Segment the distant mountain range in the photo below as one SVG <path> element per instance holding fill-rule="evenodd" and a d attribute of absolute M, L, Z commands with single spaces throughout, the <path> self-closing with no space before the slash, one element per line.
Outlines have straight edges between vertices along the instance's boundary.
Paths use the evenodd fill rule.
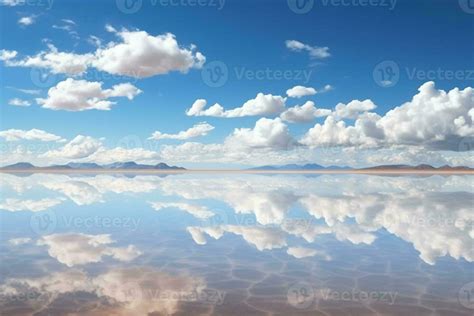
<path fill-rule="evenodd" d="M 273 165 L 268 165 L 252 168 L 249 170 L 273 170 L 277 171 L 302 170 L 326 170 L 324 169 L 333 170 L 348 170 L 353 168 L 348 167 L 330 166 L 326 167 L 316 164 L 306 164 L 302 165 L 294 164 L 288 164 L 286 165 L 281 165 L 277 166 Z"/>
<path fill-rule="evenodd" d="M 422 164 L 414 166 L 406 165 L 383 165 L 371 167 L 360 169 L 358 170 L 447 170 L 445 171 L 454 170 L 474 170 L 474 169 L 469 167 L 463 166 L 452 166 L 446 165 L 438 167 L 434 167 L 430 165 L 425 164 Z"/>
<path fill-rule="evenodd" d="M 323 170 L 334 170 L 381 171 L 392 170 L 401 171 L 405 170 L 432 171 L 470 171 L 474 170 L 473 168 L 462 166 L 447 166 L 435 167 L 425 164 L 421 164 L 416 166 L 404 165 L 383 165 L 357 169 L 345 166 L 330 166 L 326 167 L 312 163 L 300 165 L 296 164 L 278 165 L 268 165 L 247 169 L 245 170 L 264 171 L 300 171 Z M 161 163 L 154 165 L 139 164 L 130 160 L 129 162 L 117 162 L 109 164 L 101 165 L 94 163 L 70 163 L 63 165 L 55 165 L 44 167 L 39 167 L 27 162 L 21 162 L 6 166 L 0 168 L 0 170 L 186 170 L 185 168 L 176 166 L 170 166 L 165 163 Z"/>
<path fill-rule="evenodd" d="M 250 170 L 265 170 L 286 171 L 293 170 L 297 171 L 306 170 L 442 170 L 447 170 L 445 171 L 454 170 L 474 170 L 474 169 L 468 167 L 462 166 L 454 166 L 454 167 L 447 165 L 439 167 L 434 167 L 430 165 L 425 164 L 421 164 L 416 166 L 404 165 L 383 165 L 365 168 L 353 168 L 345 166 L 341 167 L 337 166 L 330 166 L 326 167 L 316 164 L 306 164 L 302 165 L 294 164 L 289 164 L 285 165 L 279 165 L 281 166 L 270 165 L 262 166 L 249 169 Z"/>
<path fill-rule="evenodd" d="M 128 162 L 118 162 L 109 164 L 101 165 L 94 163 L 69 163 L 65 165 L 55 165 L 44 167 L 40 167 L 32 165 L 34 164 L 23 162 L 17 163 L 0 168 L 4 170 L 25 170 L 29 169 L 44 170 L 76 170 L 80 169 L 89 170 L 93 170 L 97 169 L 104 170 L 115 170 L 113 169 L 122 170 L 126 169 L 137 170 L 185 170 L 185 168 L 174 166 L 170 166 L 164 163 L 161 163 L 154 165 L 137 164 L 136 162 L 130 161 Z"/>

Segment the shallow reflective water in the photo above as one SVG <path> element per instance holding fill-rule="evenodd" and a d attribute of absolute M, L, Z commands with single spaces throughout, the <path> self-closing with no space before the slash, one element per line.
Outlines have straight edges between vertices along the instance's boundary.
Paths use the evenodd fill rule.
<path fill-rule="evenodd" d="M 162 176 L 62 175 L 38 174 L 23 176 L 1 174 L 1 245 L 0 305 L 3 315 L 162 315 L 173 314 L 258 315 L 273 314 L 296 315 L 472 315 L 474 311 L 474 212 L 473 178 L 469 176 L 393 177 L 353 175 L 331 175 L 315 176 L 293 175 L 177 175 Z"/>

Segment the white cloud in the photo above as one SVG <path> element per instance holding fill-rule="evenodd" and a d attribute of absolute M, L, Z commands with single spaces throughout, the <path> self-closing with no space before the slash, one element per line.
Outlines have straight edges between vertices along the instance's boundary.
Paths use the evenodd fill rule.
<path fill-rule="evenodd" d="M 17 98 L 13 98 L 8 101 L 8 104 L 14 106 L 27 107 L 31 105 L 30 101 L 26 100 L 24 100 Z"/>
<path fill-rule="evenodd" d="M 66 140 L 61 137 L 47 132 L 42 130 L 36 129 L 26 130 L 12 129 L 0 131 L 0 138 L 4 138 L 7 141 L 17 141 L 21 140 L 36 141 L 41 141 L 48 142 L 52 141 L 59 142 L 63 142 Z"/>
<path fill-rule="evenodd" d="M 278 229 L 270 227 L 254 226 L 221 225 L 216 227 L 188 227 L 187 229 L 196 243 L 202 245 L 207 243 L 204 233 L 216 239 L 218 239 L 226 232 L 241 236 L 247 243 L 254 245 L 257 249 L 261 251 L 281 248 L 287 245 L 284 232 Z"/>
<path fill-rule="evenodd" d="M 42 92 L 38 89 L 24 89 L 8 86 L 6 88 L 21 92 L 27 94 L 32 95 L 36 95 Z M 1 57 L 0 59 L 1 61 Z"/>
<path fill-rule="evenodd" d="M 110 89 L 102 89 L 102 82 L 91 82 L 83 80 L 77 80 L 70 78 L 60 82 L 56 86 L 49 89 L 47 98 L 37 98 L 36 101 L 44 108 L 55 110 L 80 111 L 93 109 L 102 110 L 109 110 L 116 102 L 108 100 L 109 98 L 116 97 L 126 97 L 131 100 L 143 91 L 128 83 L 124 83 L 115 85 Z"/>
<path fill-rule="evenodd" d="M 313 257 L 317 255 L 322 256 L 325 260 L 330 260 L 330 257 L 326 254 L 322 252 L 315 249 L 303 247 L 289 247 L 287 250 L 287 254 L 288 254 L 298 259 L 309 257 Z"/>
<path fill-rule="evenodd" d="M 17 246 L 26 244 L 31 242 L 32 241 L 31 238 L 14 238 L 9 240 L 8 239 L 8 243 L 14 246 Z"/>
<path fill-rule="evenodd" d="M 213 126 L 205 122 L 201 122 L 188 129 L 184 131 L 180 131 L 179 133 L 175 134 L 171 134 L 163 133 L 159 131 L 155 131 L 148 139 L 152 139 L 156 140 L 165 139 L 186 140 L 187 139 L 206 135 L 215 128 Z"/>
<path fill-rule="evenodd" d="M 38 245 L 43 245 L 47 247 L 49 255 L 69 267 L 91 263 L 101 262 L 104 256 L 110 256 L 117 260 L 127 262 L 132 261 L 142 253 L 134 246 L 130 245 L 124 248 L 118 247 L 110 247 L 114 242 L 108 234 L 96 235 L 90 235 L 78 233 L 67 233 L 65 234 L 56 234 L 44 236 L 38 241 Z"/>
<path fill-rule="evenodd" d="M 347 105 L 342 103 L 337 104 L 335 108 L 335 116 L 341 118 L 354 119 L 358 118 L 360 114 L 366 112 L 374 110 L 377 106 L 370 100 L 369 99 L 362 101 L 356 100 L 350 101 Z"/>
<path fill-rule="evenodd" d="M 345 122 L 332 115 L 327 118 L 324 124 L 317 124 L 306 133 L 300 142 L 311 147 L 326 146 L 354 146 L 371 147 L 384 145 L 391 146 L 407 146 L 414 145 L 441 150 L 460 150 L 462 140 L 468 141 L 474 139 L 474 129 L 473 125 L 474 113 L 474 89 L 469 87 L 462 90 L 455 88 L 448 92 L 435 89 L 434 82 L 428 82 L 419 87 L 419 93 L 411 100 L 391 110 L 382 117 L 375 113 L 365 112 L 376 106 L 370 100 L 362 101 L 353 101 L 346 105 L 336 105 L 336 116 L 352 118 L 357 118 L 353 126 L 346 126 Z"/>
<path fill-rule="evenodd" d="M 46 309 L 52 309 L 57 302 L 58 297 L 84 295 L 96 298 L 94 306 L 82 308 L 82 314 L 89 315 L 130 315 L 145 316 L 153 314 L 166 315 L 172 315 L 179 312 L 185 294 L 184 300 L 188 302 L 196 300 L 210 294 L 205 292 L 206 284 L 202 278 L 185 275 L 170 274 L 152 267 L 133 267 L 107 269 L 97 274 L 88 274 L 84 270 L 71 268 L 64 271 L 56 272 L 39 277 L 15 278 L 8 278 L 0 286 L 1 292 L 25 297 L 29 294 L 42 295 L 41 304 L 30 304 L 32 300 L 17 300 L 17 307 L 21 309 L 28 309 L 34 314 L 40 313 Z M 220 297 L 216 299 L 224 299 Z"/>
<path fill-rule="evenodd" d="M 427 82 L 418 89 L 419 93 L 414 96 L 412 100 L 401 105 L 391 110 L 379 120 L 378 124 L 383 130 L 387 142 L 399 144 L 417 144 L 430 143 L 439 145 L 441 148 L 451 138 L 474 137 L 474 88 L 468 87 L 463 90 L 455 88 L 447 92 L 443 90 L 435 89 L 435 82 Z M 459 145 L 458 141 L 455 146 Z"/>
<path fill-rule="evenodd" d="M 247 101 L 240 107 L 228 110 L 224 110 L 222 106 L 217 103 L 204 111 L 207 101 L 203 99 L 199 99 L 195 101 L 191 108 L 186 111 L 187 116 L 204 116 L 225 117 L 229 118 L 249 116 L 260 116 L 280 114 L 285 108 L 286 98 L 269 94 L 258 93 L 256 97 Z"/>
<path fill-rule="evenodd" d="M 3 50 L 0 59 L 4 61 L 7 66 L 43 68 L 50 70 L 53 74 L 81 75 L 85 73 L 90 66 L 111 74 L 142 78 L 165 74 L 174 71 L 185 73 L 194 68 L 201 68 L 206 59 L 204 55 L 196 50 L 195 44 L 186 49 L 179 45 L 174 35 L 170 33 L 154 36 L 144 31 L 130 31 L 123 28 L 120 32 L 108 25 L 105 29 L 114 33 L 120 38 L 121 42 L 111 42 L 104 46 L 99 46 L 95 52 L 80 54 L 69 52 L 60 52 L 53 44 L 48 44 L 49 51 L 42 51 L 33 56 L 27 56 L 23 59 L 13 60 L 16 56 L 16 52 Z M 53 28 L 64 30 L 74 37 L 78 38 L 77 32 L 73 30 L 74 24 L 68 23 L 69 20 L 63 20 L 64 25 L 54 25 Z"/>
<path fill-rule="evenodd" d="M 1 0 L 0 3 L 1 5 L 10 6 L 17 6 L 25 3 L 25 0 Z"/>
<path fill-rule="evenodd" d="M 18 51 L 14 51 L 2 49 L 1 51 L 0 49 L 0 60 L 3 61 L 8 61 L 16 57 L 18 53 L 16 52 Z"/>
<path fill-rule="evenodd" d="M 193 44 L 189 49 L 180 47 L 174 34 L 168 33 L 161 35 L 153 36 L 144 31 L 131 31 L 124 29 L 121 31 L 117 31 L 109 25 L 106 27 L 108 31 L 116 33 L 122 41 L 119 43 L 111 43 L 104 48 L 100 48 L 96 51 L 94 60 L 92 64 L 100 70 L 113 74 L 124 75 L 139 78 L 143 78 L 152 76 L 165 74 L 174 71 L 179 71 L 185 73 L 192 68 L 201 68 L 205 61 L 205 57 L 200 52 L 196 51 Z"/>
<path fill-rule="evenodd" d="M 306 133 L 299 142 L 310 147 L 352 146 L 363 144 L 362 136 L 360 130 L 353 126 L 346 126 L 345 121 L 338 121 L 331 115 L 326 118 L 323 124 L 318 123 Z"/>
<path fill-rule="evenodd" d="M 62 24 L 56 24 L 52 25 L 52 28 L 64 31 L 68 33 L 73 39 L 79 40 L 80 38 L 78 32 L 74 29 L 76 28 L 76 24 L 73 20 L 67 19 L 61 19 Z"/>
<path fill-rule="evenodd" d="M 271 119 L 265 118 L 260 118 L 255 124 L 255 128 L 237 128 L 231 135 L 226 138 L 225 143 L 229 146 L 237 148 L 268 148 L 284 150 L 290 149 L 296 145 L 296 142 L 290 134 L 287 126 L 282 122 L 280 118 Z"/>
<path fill-rule="evenodd" d="M 291 50 L 292 51 L 298 52 L 307 51 L 310 57 L 310 58 L 317 59 L 322 59 L 330 57 L 331 55 L 329 52 L 329 48 L 325 47 L 311 46 L 295 40 L 287 40 L 285 43 L 287 48 Z"/>
<path fill-rule="evenodd" d="M 222 106 L 216 103 L 216 104 L 205 110 L 203 109 L 207 106 L 207 101 L 204 99 L 197 99 L 193 104 L 190 109 L 186 109 L 186 115 L 191 116 L 209 116 L 222 117 L 224 112 L 224 110 Z"/>
<path fill-rule="evenodd" d="M 293 88 L 287 90 L 286 93 L 288 96 L 289 97 L 296 98 L 300 98 L 304 96 L 307 96 L 314 95 L 317 93 L 316 89 L 315 89 L 311 87 L 306 87 L 299 85 L 298 86 L 294 86 Z"/>
<path fill-rule="evenodd" d="M 20 25 L 27 26 L 31 25 L 36 22 L 35 21 L 36 18 L 33 14 L 32 16 L 28 16 L 22 17 L 18 20 L 18 22 Z"/>
<path fill-rule="evenodd" d="M 206 206 L 197 205 L 183 202 L 150 202 L 153 209 L 158 210 L 169 208 L 176 208 L 185 211 L 190 214 L 199 219 L 206 219 L 211 217 L 215 215 L 214 213 L 209 210 Z"/>
<path fill-rule="evenodd" d="M 59 52 L 57 48 L 52 44 L 48 44 L 49 51 L 43 51 L 33 56 L 28 56 L 22 59 L 17 60 L 13 60 L 13 56 L 5 60 L 4 58 L 6 66 L 15 67 L 28 67 L 48 69 L 51 73 L 56 74 L 79 75 L 83 74 L 87 69 L 93 58 L 93 54 L 78 54 L 66 52 Z"/>
<path fill-rule="evenodd" d="M 62 22 L 72 25 L 76 25 L 76 22 L 71 19 L 61 19 Z"/>
<path fill-rule="evenodd" d="M 289 108 L 279 116 L 285 121 L 296 123 L 304 123 L 313 121 L 316 117 L 322 117 L 330 115 L 332 111 L 328 109 L 322 109 L 316 108 L 314 102 L 308 101 L 301 106 L 296 106 Z"/>
<path fill-rule="evenodd" d="M 62 203 L 63 199 L 58 198 L 52 199 L 54 198 L 46 198 L 39 200 L 22 200 L 14 198 L 7 198 L 4 202 L 0 203 L 0 209 L 6 210 L 11 212 L 24 211 L 38 212 L 46 210 Z"/>
<path fill-rule="evenodd" d="M 95 153 L 98 149 L 102 147 L 102 142 L 89 136 L 78 135 L 73 139 L 62 147 L 58 149 L 52 150 L 46 152 L 41 156 L 48 158 L 71 159 L 78 159 L 87 157 Z"/>

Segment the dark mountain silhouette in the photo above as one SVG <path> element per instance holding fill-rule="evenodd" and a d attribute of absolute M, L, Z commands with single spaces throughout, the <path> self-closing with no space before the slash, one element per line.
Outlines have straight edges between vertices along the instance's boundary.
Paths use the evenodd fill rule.
<path fill-rule="evenodd" d="M 252 168 L 249 170 L 276 170 L 274 171 L 283 170 L 343 170 L 352 169 L 348 167 L 329 166 L 327 167 L 312 163 L 310 164 L 299 165 L 297 164 L 290 164 L 277 166 L 273 165 L 269 165 Z"/>
<path fill-rule="evenodd" d="M 30 169 L 45 170 L 70 170 L 85 169 L 92 170 L 99 169 L 103 170 L 120 169 L 129 169 L 136 170 L 140 169 L 157 170 L 185 170 L 185 168 L 174 166 L 170 166 L 165 163 L 160 163 L 153 165 L 138 164 L 132 161 L 127 162 L 119 162 L 103 165 L 99 165 L 95 163 L 69 163 L 65 165 L 55 165 L 44 167 L 39 167 L 35 166 L 30 163 L 23 162 L 17 163 L 0 168 L 4 170 L 26 170 Z"/>

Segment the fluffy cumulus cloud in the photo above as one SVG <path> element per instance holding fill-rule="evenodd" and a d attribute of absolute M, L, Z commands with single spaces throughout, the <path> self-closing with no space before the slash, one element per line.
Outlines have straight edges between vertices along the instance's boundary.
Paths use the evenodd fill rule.
<path fill-rule="evenodd" d="M 91 82 L 84 80 L 77 80 L 69 78 L 60 82 L 56 86 L 49 89 L 47 98 L 37 98 L 36 101 L 44 108 L 55 110 L 80 111 L 95 109 L 100 110 L 109 110 L 116 102 L 109 100 L 109 98 L 120 97 L 126 97 L 131 100 L 143 91 L 128 83 L 118 84 L 109 89 L 102 89 L 102 82 Z"/>
<path fill-rule="evenodd" d="M 383 116 L 368 111 L 376 106 L 370 101 L 353 101 L 346 105 L 338 105 L 334 114 L 328 117 L 323 124 L 317 124 L 307 132 L 300 142 L 311 147 L 326 146 L 361 146 L 365 147 L 386 146 L 408 146 L 413 145 L 440 150 L 463 150 L 461 146 L 462 142 L 472 142 L 474 135 L 473 121 L 474 117 L 474 89 L 469 87 L 462 90 L 455 88 L 447 92 L 443 90 L 436 89 L 434 82 L 427 82 L 418 89 L 418 93 L 409 101 L 391 110 Z M 339 117 L 356 118 L 354 125 L 348 125 Z"/>
<path fill-rule="evenodd" d="M 352 101 L 347 104 L 340 103 L 336 105 L 335 110 L 335 115 L 340 118 L 354 119 L 358 118 L 361 114 L 375 109 L 376 105 L 370 100 L 368 99 L 363 101 L 355 100 Z"/>
<path fill-rule="evenodd" d="M 322 117 L 330 115 L 333 112 L 329 109 L 322 109 L 316 108 L 314 102 L 308 101 L 301 106 L 296 106 L 289 108 L 279 116 L 285 121 L 296 123 L 304 123 L 313 121 L 316 117 Z"/>
<path fill-rule="evenodd" d="M 314 95 L 317 93 L 316 89 L 315 89 L 311 87 L 305 87 L 299 85 L 287 90 L 286 93 L 288 96 L 289 97 L 296 98 L 300 98 L 304 96 L 307 96 Z"/>
<path fill-rule="evenodd" d="M 27 100 L 23 100 L 18 98 L 13 98 L 8 101 L 8 104 L 14 106 L 27 107 L 31 105 L 31 102 Z"/>
<path fill-rule="evenodd" d="M 159 140 L 163 139 L 167 139 L 184 140 L 201 136 L 204 136 L 214 129 L 215 127 L 205 122 L 201 122 L 188 129 L 184 131 L 180 131 L 179 133 L 175 134 L 171 134 L 163 133 L 159 131 L 155 131 L 149 139 Z"/>
<path fill-rule="evenodd" d="M 48 150 L 40 155 L 36 158 L 46 160 L 48 165 L 65 163 L 73 161 L 82 162 L 94 162 L 100 164 L 106 164 L 116 162 L 120 162 L 133 161 L 141 163 L 157 163 L 160 158 L 160 154 L 155 151 L 142 148 L 128 148 L 118 147 L 108 148 L 103 145 L 102 139 L 97 139 L 89 136 L 79 135 L 59 148 Z"/>
<path fill-rule="evenodd" d="M 289 149 L 295 146 L 296 142 L 289 132 L 287 125 L 282 122 L 280 118 L 271 119 L 265 118 L 261 118 L 256 123 L 254 128 L 241 128 L 235 129 L 231 135 L 227 137 L 225 141 L 228 146 L 232 146 L 236 148 L 242 147 L 247 148 L 268 148 L 284 150 Z"/>
<path fill-rule="evenodd" d="M 21 59 L 13 59 L 16 55 L 5 60 L 5 65 L 12 67 L 26 67 L 46 69 L 55 74 L 80 75 L 84 73 L 87 69 L 94 56 L 91 54 L 77 54 L 69 52 L 61 52 L 52 44 L 48 42 L 48 50 L 42 51 L 35 55 L 31 56 L 27 56 Z"/>
<path fill-rule="evenodd" d="M 457 139 L 465 137 L 474 137 L 474 88 L 470 87 L 463 89 L 455 88 L 447 92 L 443 90 L 435 89 L 435 82 L 427 82 L 418 89 L 419 93 L 414 96 L 412 100 L 401 105 L 389 111 L 385 116 L 381 118 L 378 124 L 383 130 L 386 138 L 389 143 L 405 144 L 430 144 L 442 148 L 453 149 L 448 142 L 450 139 Z"/>
<path fill-rule="evenodd" d="M 61 52 L 52 44 L 48 42 L 48 49 L 31 56 L 15 59 L 17 52 L 2 50 L 0 60 L 5 61 L 5 66 L 41 68 L 46 69 L 56 74 L 82 75 L 91 67 L 116 75 L 121 75 L 138 78 L 142 78 L 165 74 L 174 71 L 187 72 L 193 68 L 201 68 L 205 61 L 205 56 L 196 49 L 195 45 L 191 45 L 187 48 L 180 46 L 173 34 L 169 33 L 153 36 L 144 31 L 123 29 L 119 31 L 108 25 L 107 30 L 114 33 L 120 38 L 120 42 L 111 42 L 104 46 L 98 47 L 96 51 L 83 54 L 78 54 L 70 52 Z M 76 38 L 78 34 L 72 29 L 74 25 L 71 20 L 62 20 L 64 25 L 56 25 L 55 28 L 66 30 Z"/>
<path fill-rule="evenodd" d="M 16 57 L 18 53 L 17 51 L 14 51 L 2 49 L 1 51 L 0 49 L 0 60 L 3 61 L 8 61 Z"/>
<path fill-rule="evenodd" d="M 308 45 L 296 40 L 287 40 L 285 43 L 286 47 L 292 51 L 297 52 L 307 52 L 311 59 L 322 59 L 330 57 L 329 48 L 327 47 L 321 47 Z"/>
<path fill-rule="evenodd" d="M 281 248 L 286 246 L 287 244 L 285 237 L 285 233 L 281 230 L 269 227 L 253 226 L 223 225 L 215 227 L 188 227 L 187 229 L 196 243 L 202 245 L 207 243 L 205 235 L 209 235 L 215 239 L 220 239 L 225 232 L 241 236 L 245 241 L 254 246 L 261 251 Z"/>
<path fill-rule="evenodd" d="M 13 129 L 8 130 L 0 131 L 0 138 L 4 138 L 7 141 L 18 141 L 22 140 L 35 141 L 52 142 L 50 141 L 59 142 L 65 142 L 66 140 L 59 136 L 42 130 L 36 129 L 27 130 Z"/>
<path fill-rule="evenodd" d="M 26 17 L 22 17 L 18 20 L 18 24 L 19 24 L 23 26 L 27 26 L 31 25 L 36 22 L 35 21 L 36 17 L 34 16 L 24 16 Z"/>
<path fill-rule="evenodd" d="M 124 75 L 138 78 L 142 78 L 164 74 L 174 71 L 186 72 L 192 68 L 201 68 L 205 61 L 204 55 L 196 50 L 196 46 L 192 45 L 188 48 L 180 47 L 174 35 L 170 33 L 155 36 L 151 35 L 144 31 L 131 31 L 127 30 L 117 31 L 109 26 L 108 30 L 116 33 L 121 40 L 119 43 L 112 43 L 103 48 L 99 48 L 96 52 L 94 61 L 92 63 L 97 69 L 113 74 Z"/>
<path fill-rule="evenodd" d="M 151 207 L 158 211 L 164 209 L 170 208 L 174 208 L 182 210 L 190 214 L 199 219 L 206 219 L 216 215 L 205 206 L 198 205 L 184 202 L 150 202 Z"/>
<path fill-rule="evenodd" d="M 153 314 L 162 315 L 172 315 L 180 312 L 183 300 L 188 303 L 210 294 L 205 292 L 206 284 L 202 278 L 194 277 L 189 275 L 169 274 L 153 267 L 140 267 L 132 266 L 124 268 L 117 268 L 101 271 L 97 274 L 89 274 L 81 269 L 70 268 L 64 271 L 56 272 L 38 277 L 10 278 L 0 285 L 0 291 L 21 297 L 32 295 L 36 297 L 45 296 L 40 300 L 17 300 L 18 308 L 31 310 L 34 314 L 53 308 L 66 297 L 75 297 L 79 295 L 87 295 L 90 304 L 84 304 L 72 301 L 68 303 L 81 309 L 81 315 L 130 315 L 145 316 Z"/>
<path fill-rule="evenodd" d="M 285 108 L 286 98 L 269 94 L 258 93 L 256 97 L 247 101 L 240 107 L 228 110 L 224 110 L 222 106 L 217 103 L 207 109 L 205 109 L 207 101 L 203 99 L 199 99 L 194 102 L 190 109 L 185 112 L 189 116 L 204 116 L 225 117 L 229 118 L 249 116 L 268 115 L 273 115 L 281 113 Z"/>
<path fill-rule="evenodd" d="M 62 203 L 64 199 L 60 198 L 46 198 L 38 200 L 22 200 L 14 198 L 8 198 L 1 203 L 0 204 L 0 209 L 6 210 L 11 212 L 24 211 L 38 212 L 46 210 Z"/>
<path fill-rule="evenodd" d="M 78 135 L 73 139 L 62 147 L 58 149 L 50 150 L 43 154 L 44 157 L 52 158 L 77 159 L 87 157 L 96 152 L 100 148 L 102 147 L 102 142 L 89 136 Z"/>
<path fill-rule="evenodd" d="M 69 267 L 91 263 L 101 262 L 104 256 L 110 256 L 117 260 L 127 262 L 132 260 L 142 254 L 135 246 L 131 245 L 127 247 L 111 247 L 114 242 L 109 235 L 104 234 L 100 235 L 91 235 L 76 233 L 68 233 L 66 234 L 56 234 L 44 236 L 38 241 L 38 245 L 46 246 L 48 249 L 48 254 L 52 257 L 56 259 L 61 263 Z"/>

